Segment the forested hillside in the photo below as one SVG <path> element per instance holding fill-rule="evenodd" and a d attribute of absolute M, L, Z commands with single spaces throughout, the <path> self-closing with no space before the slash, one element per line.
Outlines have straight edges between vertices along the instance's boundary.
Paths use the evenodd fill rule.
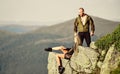
<path fill-rule="evenodd" d="M 47 63 L 48 53 L 46 52 L 44 52 L 44 48 L 49 47 L 61 45 L 64 45 L 68 47 L 72 47 L 73 43 L 73 25 L 74 19 L 61 23 L 46 27 L 42 27 L 34 31 L 22 34 L 17 34 L 17 33 L 0 30 L 0 74 L 47 74 Z M 91 39 L 95 41 L 97 39 L 101 36 L 106 34 L 112 32 L 114 29 L 119 23 L 120 22 L 116 22 L 110 21 L 96 17 L 93 17 L 93 18 L 95 22 L 96 29 L 95 36 Z"/>

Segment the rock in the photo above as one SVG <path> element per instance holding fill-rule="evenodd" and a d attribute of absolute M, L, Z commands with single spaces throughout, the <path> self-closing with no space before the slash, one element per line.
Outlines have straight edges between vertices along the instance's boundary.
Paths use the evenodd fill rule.
<path fill-rule="evenodd" d="M 103 63 L 104 62 L 98 61 L 97 65 L 100 69 L 102 67 Z"/>
<path fill-rule="evenodd" d="M 108 50 L 109 51 L 105 52 L 107 51 L 102 51 L 101 56 L 106 55 L 105 56 L 106 57 L 102 60 L 104 61 L 99 61 L 101 60 L 97 58 L 100 57 L 99 53 L 94 49 L 96 47 L 91 48 L 90 46 L 90 48 L 88 47 L 78 46 L 78 49 L 79 53 L 78 51 L 77 55 L 75 51 L 74 54 L 72 56 L 70 61 L 66 60 L 67 59 L 62 59 L 63 67 L 65 67 L 65 69 L 64 74 L 89 74 L 93 73 L 98 74 L 110 74 L 110 72 L 117 68 L 119 63 L 120 63 L 120 52 L 119 52 L 116 50 L 115 49 L 113 44 Z M 48 74 L 58 74 L 58 68 L 56 60 L 56 56 L 54 55 L 58 54 L 54 52 L 50 52 L 48 58 Z M 106 52 L 106 54 L 104 53 Z"/>
<path fill-rule="evenodd" d="M 90 47 L 94 49 L 98 49 L 96 45 L 95 47 L 95 42 L 91 42 L 90 45 Z"/>
<path fill-rule="evenodd" d="M 81 74 L 85 73 L 88 74 L 93 72 L 96 66 L 99 54 L 93 49 L 88 47 L 79 46 L 78 49 L 79 51 L 77 55 L 74 53 L 72 56 L 70 61 L 66 60 L 67 59 L 62 59 L 63 66 L 65 67 L 65 71 L 64 74 L 79 74 L 77 73 Z M 51 52 L 49 53 L 48 62 L 48 74 L 58 74 L 58 70 L 56 69 L 58 69 L 56 61 L 56 57 L 54 56 L 58 53 Z"/>
<path fill-rule="evenodd" d="M 58 73 L 57 70 L 58 69 L 57 66 L 56 62 L 56 58 L 55 54 L 57 53 L 50 52 L 48 58 L 49 56 L 48 61 L 48 74 L 57 74 Z"/>
<path fill-rule="evenodd" d="M 118 65 L 120 61 L 120 52 L 116 51 L 114 47 L 114 45 L 112 45 L 109 49 L 105 57 L 105 61 L 104 59 L 103 64 L 101 67 L 101 71 L 100 74 L 110 74 L 110 72 L 117 68 Z"/>
<path fill-rule="evenodd" d="M 105 55 L 107 51 L 106 50 L 102 50 L 101 55 L 101 56 L 105 56 Z"/>

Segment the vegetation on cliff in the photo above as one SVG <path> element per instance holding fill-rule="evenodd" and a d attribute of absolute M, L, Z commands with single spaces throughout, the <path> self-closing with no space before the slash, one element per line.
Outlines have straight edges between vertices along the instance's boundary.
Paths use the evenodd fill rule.
<path fill-rule="evenodd" d="M 120 64 L 119 62 L 118 68 L 117 68 L 113 71 L 111 71 L 111 74 L 120 74 Z"/>
<path fill-rule="evenodd" d="M 98 48 L 99 49 L 106 50 L 106 52 L 107 54 L 107 52 L 111 45 L 112 46 L 114 44 L 115 51 L 116 50 L 120 52 L 120 25 L 118 25 L 118 26 L 111 34 L 107 34 L 107 35 L 102 37 L 95 42 L 95 44 Z M 109 73 L 111 74 L 120 74 L 120 62 L 118 66 L 115 70 L 114 70 Z M 105 56 L 106 54 L 105 54 L 102 59 L 103 62 L 105 58 Z M 101 56 L 102 58 L 102 55 Z M 101 58 L 100 57 L 100 59 L 101 59 Z"/>
<path fill-rule="evenodd" d="M 111 34 L 107 34 L 107 35 L 102 37 L 95 42 L 95 44 L 99 49 L 108 50 L 111 45 L 114 44 L 115 44 L 115 48 L 119 51 L 120 51 L 120 24 Z"/>

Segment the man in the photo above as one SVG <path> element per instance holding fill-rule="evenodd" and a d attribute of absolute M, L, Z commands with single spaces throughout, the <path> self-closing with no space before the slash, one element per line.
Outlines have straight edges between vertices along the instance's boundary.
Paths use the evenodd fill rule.
<path fill-rule="evenodd" d="M 84 38 L 85 39 L 88 47 L 90 46 L 91 41 L 91 37 L 89 37 L 94 35 L 95 28 L 93 19 L 88 15 L 84 13 L 84 9 L 83 8 L 79 8 L 79 14 L 77 18 L 75 19 L 74 26 L 74 33 L 75 31 L 74 36 L 77 36 L 77 34 L 79 38 L 78 42 L 80 42 L 77 44 L 82 45 L 83 43 Z M 90 29 L 91 27 L 91 31 Z"/>
<path fill-rule="evenodd" d="M 58 70 L 60 74 L 62 74 L 63 73 L 65 69 L 62 65 L 62 63 L 61 59 L 65 59 L 70 60 L 71 57 L 74 51 L 73 49 L 64 47 L 65 46 L 56 46 L 58 47 L 46 48 L 45 47 L 45 51 L 47 51 L 51 52 L 53 50 L 60 50 L 64 53 L 58 54 L 56 54 L 56 59 L 58 66 Z"/>

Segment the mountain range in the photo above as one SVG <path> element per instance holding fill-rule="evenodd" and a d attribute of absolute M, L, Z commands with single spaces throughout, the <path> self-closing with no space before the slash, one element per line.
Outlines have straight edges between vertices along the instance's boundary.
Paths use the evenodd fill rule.
<path fill-rule="evenodd" d="M 47 74 L 47 64 L 48 52 L 46 52 L 45 53 L 44 48 L 49 47 L 57 46 L 61 45 L 65 45 L 67 47 L 72 47 L 73 43 L 73 30 L 74 24 L 73 26 L 74 20 L 75 19 L 72 19 L 65 22 L 62 22 L 58 24 L 55 24 L 51 26 L 40 27 L 35 30 L 21 34 L 6 30 L 0 29 L 0 74 Z M 95 36 L 92 37 L 92 41 L 95 41 L 102 36 L 112 32 L 119 23 L 120 25 L 120 22 L 108 21 L 110 20 L 103 19 L 98 17 L 92 16 L 95 24 Z M 12 27 L 11 25 L 10 27 Z"/>

